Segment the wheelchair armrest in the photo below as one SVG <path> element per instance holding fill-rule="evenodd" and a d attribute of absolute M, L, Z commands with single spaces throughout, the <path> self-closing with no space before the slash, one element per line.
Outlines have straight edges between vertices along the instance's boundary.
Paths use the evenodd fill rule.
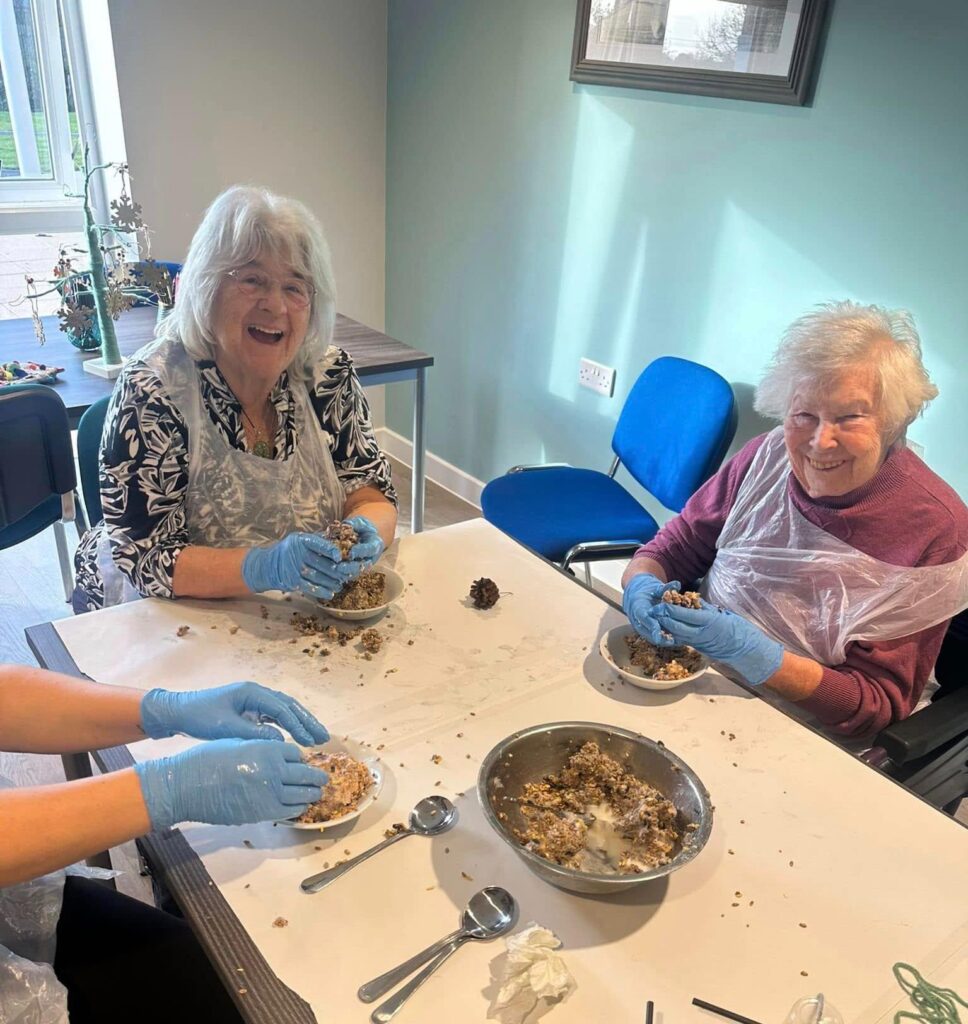
<path fill-rule="evenodd" d="M 895 765 L 901 765 L 925 756 L 959 735 L 968 734 L 968 685 L 936 701 L 904 720 L 888 726 L 877 735 L 873 745 L 884 749 Z"/>
<path fill-rule="evenodd" d="M 525 464 L 512 466 L 507 470 L 507 474 L 554 468 L 572 468 L 570 464 L 561 462 L 556 463 L 536 464 Z"/>

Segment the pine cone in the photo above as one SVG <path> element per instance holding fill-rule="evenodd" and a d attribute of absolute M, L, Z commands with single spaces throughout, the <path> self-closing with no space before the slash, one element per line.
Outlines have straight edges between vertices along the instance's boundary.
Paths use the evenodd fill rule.
<path fill-rule="evenodd" d="M 476 609 L 488 609 L 494 606 L 500 597 L 500 591 L 494 581 L 488 578 L 481 578 L 471 583 L 470 594 Z"/>

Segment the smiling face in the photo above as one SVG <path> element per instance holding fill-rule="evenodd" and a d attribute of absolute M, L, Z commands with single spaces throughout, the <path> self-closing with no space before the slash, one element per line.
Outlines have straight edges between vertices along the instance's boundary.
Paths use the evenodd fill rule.
<path fill-rule="evenodd" d="M 279 283 L 299 276 L 290 265 L 274 255 L 265 255 L 239 270 L 257 272 L 268 276 L 274 282 L 266 295 L 246 295 L 234 277 L 226 276 L 221 284 L 215 304 L 214 329 L 217 345 L 216 362 L 233 388 L 242 383 L 266 388 L 267 393 L 292 361 L 306 335 L 311 308 L 294 308 Z"/>
<path fill-rule="evenodd" d="M 843 495 L 867 483 L 881 466 L 888 451 L 877 410 L 874 371 L 862 366 L 845 372 L 833 385 L 807 387 L 795 394 L 784 422 L 784 436 L 794 475 L 811 497 L 817 498 Z"/>

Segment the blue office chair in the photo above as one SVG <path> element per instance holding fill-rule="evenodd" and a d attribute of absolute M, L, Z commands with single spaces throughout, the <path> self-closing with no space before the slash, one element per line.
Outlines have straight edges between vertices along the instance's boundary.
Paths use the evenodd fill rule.
<path fill-rule="evenodd" d="M 70 601 L 74 585 L 65 527 L 65 523 L 74 522 L 80 537 L 86 527 L 83 510 L 76 507 L 76 478 L 68 417 L 63 401 L 49 386 L 26 384 L 0 389 L 0 549 L 10 548 L 53 526 L 66 599 Z"/>
<path fill-rule="evenodd" d="M 668 508 L 680 512 L 689 497 L 719 467 L 736 431 L 737 415 L 731 385 L 712 369 L 684 359 L 667 356 L 654 360 L 640 375 L 626 400 L 611 441 L 615 458 L 607 473 L 560 464 L 515 467 L 486 485 L 482 494 L 482 509 L 486 520 L 540 554 L 568 569 L 572 562 L 584 562 L 590 580 L 589 562 L 627 557 L 658 532 L 658 523 L 613 476 L 623 464 L 636 481 Z"/>
<path fill-rule="evenodd" d="M 92 527 L 103 519 L 99 485 L 99 455 L 103 427 L 110 396 L 105 396 L 95 402 L 85 411 L 80 420 L 77 433 L 77 455 L 83 497 L 88 521 Z"/>

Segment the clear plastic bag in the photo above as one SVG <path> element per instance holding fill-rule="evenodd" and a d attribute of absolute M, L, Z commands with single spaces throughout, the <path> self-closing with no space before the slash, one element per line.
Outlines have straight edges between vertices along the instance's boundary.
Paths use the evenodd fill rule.
<path fill-rule="evenodd" d="M 788 649 L 832 666 L 843 663 L 847 644 L 853 641 L 878 641 L 911 635 L 946 620 L 968 606 L 968 554 L 950 564 L 911 568 L 892 565 L 867 555 L 807 521 L 793 504 L 788 485 L 790 467 L 781 427 L 771 432 L 755 455 L 717 541 L 717 555 L 702 585 L 703 596 L 760 626 Z"/>
<path fill-rule="evenodd" d="M 69 1024 L 66 989 L 57 979 L 51 966 L 45 963 L 38 964 L 18 956 L 0 945 L 0 1019 L 6 1024 Z"/>

